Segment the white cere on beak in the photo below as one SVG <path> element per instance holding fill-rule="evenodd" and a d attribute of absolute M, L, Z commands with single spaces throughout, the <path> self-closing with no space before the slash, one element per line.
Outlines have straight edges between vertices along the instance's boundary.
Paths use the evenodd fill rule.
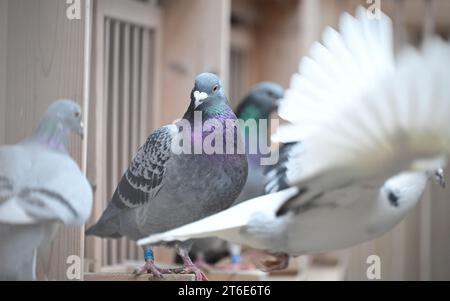
<path fill-rule="evenodd" d="M 202 105 L 203 99 L 204 101 L 207 97 L 208 99 L 208 94 L 204 92 L 195 91 L 194 93 L 195 103 L 195 108 L 197 108 L 201 103 Z"/>

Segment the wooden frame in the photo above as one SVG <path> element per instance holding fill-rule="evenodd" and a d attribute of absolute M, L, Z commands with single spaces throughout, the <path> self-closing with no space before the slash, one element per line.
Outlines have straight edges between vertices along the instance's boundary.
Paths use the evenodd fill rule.
<path fill-rule="evenodd" d="M 7 55 L 8 23 L 8 1 L 0 1 L 0 66 L 4 67 L 0 69 L 0 143 L 4 143 L 6 135 L 6 125 L 5 120 L 6 112 L 7 90 L 7 73 Z"/>
<path fill-rule="evenodd" d="M 0 7 L 0 115 L 2 125 L 0 132 L 0 144 L 16 143 L 32 132 L 50 103 L 61 98 L 68 98 L 77 101 L 86 114 L 89 88 L 86 84 L 89 74 L 88 53 L 86 41 L 89 40 L 89 0 L 82 2 L 82 10 L 87 13 L 82 15 L 81 20 L 69 20 L 66 16 L 66 1 L 52 0 L 43 1 L 9 0 L 1 0 Z M 83 227 L 68 227 L 60 226 L 58 232 L 50 245 L 45 246 L 47 250 L 41 250 L 37 266 L 37 279 L 67 280 L 68 259 L 71 254 L 80 257 L 80 264 L 83 264 Z M 85 151 L 86 143 L 74 138 L 70 144 L 70 154 L 84 171 Z M 72 275 L 76 279 L 78 275 Z"/>
<path fill-rule="evenodd" d="M 117 183 L 119 179 L 117 175 L 128 166 L 130 158 L 129 151 L 134 153 L 137 148 L 146 138 L 149 132 L 159 121 L 159 106 L 155 100 L 150 108 L 146 101 L 141 102 L 142 106 L 138 108 L 136 104 L 139 100 L 136 92 L 139 87 L 135 82 L 131 83 L 130 77 L 136 78 L 141 77 L 141 99 L 159 99 L 159 51 L 161 37 L 160 30 L 160 15 L 159 8 L 150 3 L 143 3 L 127 0 L 97 0 L 95 8 L 95 51 L 94 55 L 95 67 L 94 86 L 95 106 L 91 106 L 95 113 L 94 124 L 90 129 L 94 133 L 96 146 L 90 152 L 90 160 L 95 166 L 90 172 L 90 178 L 93 178 L 96 189 L 94 196 L 95 202 L 90 224 L 98 220 L 110 196 L 107 192 L 113 188 L 106 186 L 107 175 L 105 166 L 112 165 L 113 182 Z M 138 254 L 138 248 L 129 244 L 127 248 L 124 239 L 119 242 L 102 240 L 95 238 L 88 238 L 86 249 L 89 258 L 94 260 L 94 266 L 93 271 L 98 272 L 102 266 L 117 263 L 105 261 L 108 257 L 125 259 L 126 254 Z M 123 30 L 125 41 L 137 41 L 140 33 L 136 26 L 143 28 L 153 35 L 154 48 L 155 52 L 150 53 L 148 35 L 143 33 L 143 65 L 149 66 L 148 57 L 153 56 L 152 60 L 155 64 L 150 75 L 143 71 L 145 67 L 141 67 L 141 74 L 136 73 L 139 68 L 137 59 L 138 44 L 134 44 L 134 54 L 128 43 L 119 42 L 119 31 Z M 113 145 L 118 145 L 119 139 L 123 146 L 120 151 L 114 152 L 112 160 L 108 162 L 104 152 L 107 145 L 108 109 L 108 99 L 112 100 L 114 116 L 110 124 L 113 128 L 112 133 Z M 118 127 L 118 113 L 118 112 L 125 109 L 125 113 L 140 114 L 141 125 L 135 123 L 131 126 L 136 129 L 130 136 Z M 123 46 L 126 63 L 134 64 L 133 73 L 127 71 L 123 74 L 119 74 L 118 53 Z M 107 91 L 105 82 L 110 71 L 114 74 L 112 86 L 116 87 L 110 96 Z M 114 39 L 113 58 L 109 56 L 110 50 L 103 51 L 113 38 Z M 116 70 L 109 70 L 109 61 L 117 62 L 113 66 Z M 113 31 L 108 30 L 111 20 L 115 20 Z M 126 86 L 119 92 L 119 80 Z M 149 95 L 148 86 L 153 86 L 153 93 Z M 124 29 L 122 29 L 117 21 L 124 22 Z M 130 88 L 134 91 L 132 95 L 126 91 Z M 151 123 L 146 122 L 150 117 Z M 134 58 L 132 63 L 130 57 Z M 123 121 L 128 122 L 128 118 Z"/>
<path fill-rule="evenodd" d="M 163 38 L 162 43 L 164 51 L 161 55 L 161 95 L 164 100 L 161 105 L 162 123 L 170 123 L 181 117 L 188 106 L 189 96 L 196 75 L 202 72 L 212 72 L 219 75 L 225 88 L 228 89 L 228 72 L 230 33 L 230 28 L 229 24 L 231 8 L 231 0 L 212 1 L 208 0 L 164 0 L 162 10 L 162 20 Z"/>

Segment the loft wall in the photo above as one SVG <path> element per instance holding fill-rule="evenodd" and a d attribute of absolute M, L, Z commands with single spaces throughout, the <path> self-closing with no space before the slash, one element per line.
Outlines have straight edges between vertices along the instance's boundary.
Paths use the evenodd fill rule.
<path fill-rule="evenodd" d="M 0 144 L 9 144 L 16 143 L 31 133 L 48 105 L 58 98 L 70 98 L 83 105 L 84 53 L 84 20 L 68 20 L 66 16 L 66 6 L 65 1 L 52 0 L 0 0 Z M 66 260 L 69 255 L 77 255 L 83 258 L 83 247 L 82 230 L 78 228 L 74 229 L 61 228 L 51 246 L 40 262 L 38 270 L 42 279 L 66 279 Z M 70 153 L 80 165 L 82 161 L 82 142 L 74 137 L 71 142 Z"/>

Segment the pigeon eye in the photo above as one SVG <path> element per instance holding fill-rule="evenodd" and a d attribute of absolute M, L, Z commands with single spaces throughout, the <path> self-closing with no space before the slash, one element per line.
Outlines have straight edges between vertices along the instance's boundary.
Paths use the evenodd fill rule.
<path fill-rule="evenodd" d="M 215 85 L 212 90 L 214 93 L 218 91 L 219 90 L 219 86 L 217 85 Z"/>
<path fill-rule="evenodd" d="M 74 113 L 74 116 L 77 118 L 81 117 L 80 116 L 80 111 L 79 113 L 78 111 Z"/>
<path fill-rule="evenodd" d="M 275 98 L 275 94 L 271 91 L 267 91 L 267 95 L 271 98 Z"/>

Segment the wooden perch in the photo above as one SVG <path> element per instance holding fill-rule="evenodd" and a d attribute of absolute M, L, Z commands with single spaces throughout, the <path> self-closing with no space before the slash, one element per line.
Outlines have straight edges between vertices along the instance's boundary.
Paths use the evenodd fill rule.
<path fill-rule="evenodd" d="M 145 274 L 138 276 L 136 276 L 131 273 L 87 273 L 83 276 L 85 281 L 195 281 L 195 274 L 164 274 L 162 279 L 157 278 L 150 274 Z"/>

